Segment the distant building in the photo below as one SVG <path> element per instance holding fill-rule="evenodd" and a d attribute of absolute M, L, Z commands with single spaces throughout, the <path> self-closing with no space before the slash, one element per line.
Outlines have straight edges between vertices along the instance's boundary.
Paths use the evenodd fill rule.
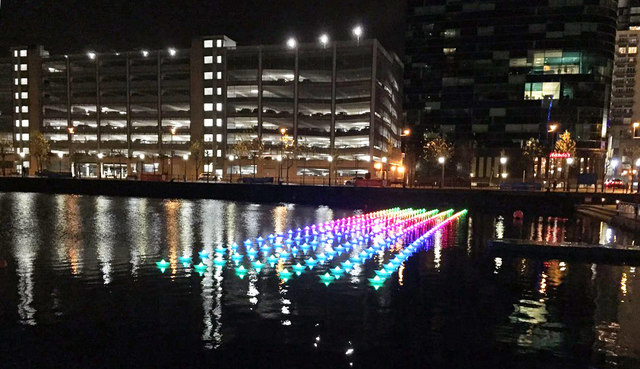
<path fill-rule="evenodd" d="M 515 156 L 528 138 L 538 138 L 548 148 L 552 147 L 558 133 L 569 130 L 578 144 L 577 157 L 573 170 L 579 173 L 602 171 L 604 158 L 618 5 L 616 1 L 575 1 L 553 0 L 509 1 L 505 0 L 479 1 L 410 0 L 408 8 L 405 78 L 407 124 L 414 127 L 414 132 L 427 131 L 441 132 L 455 141 L 473 140 L 476 145 L 475 156 L 467 170 L 479 181 L 500 175 L 499 153 Z M 549 177 L 560 163 L 543 157 L 537 161 L 535 175 Z M 519 170 L 509 175 L 518 178 L 523 174 Z M 518 160 L 509 160 L 509 168 Z M 553 124 L 556 132 L 549 132 Z"/>
<path fill-rule="evenodd" d="M 0 118 L 0 134 L 9 130 L 16 149 L 24 155 L 24 164 L 34 172 L 34 160 L 30 156 L 31 137 L 37 132 L 43 133 L 50 142 L 52 156 L 49 164 L 52 170 L 64 168 L 82 176 L 122 176 L 143 171 L 164 174 L 178 178 L 194 176 L 194 161 L 185 158 L 194 142 L 203 140 L 205 157 L 200 169 L 222 177 L 249 175 L 279 177 L 293 181 L 308 177 L 307 181 L 324 182 L 366 174 L 395 178 L 399 176 L 392 170 L 403 165 L 399 139 L 402 127 L 402 82 L 403 66 L 396 55 L 387 51 L 375 40 L 285 45 L 239 46 L 225 35 L 195 39 L 190 49 L 138 50 L 121 52 L 51 55 L 41 47 L 17 47 L 12 49 L 10 63 L 0 63 L 1 86 L 11 86 L 9 111 L 12 117 L 9 125 Z M 0 86 L 0 112 L 6 115 L 7 99 Z M 16 170 L 23 166 L 16 154 Z"/>

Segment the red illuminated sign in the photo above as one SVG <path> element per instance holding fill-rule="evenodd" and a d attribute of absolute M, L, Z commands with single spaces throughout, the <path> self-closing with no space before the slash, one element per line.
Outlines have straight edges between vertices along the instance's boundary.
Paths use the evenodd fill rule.
<path fill-rule="evenodd" d="M 567 152 L 551 152 L 549 155 L 550 158 L 570 158 L 571 156 L 571 154 Z"/>

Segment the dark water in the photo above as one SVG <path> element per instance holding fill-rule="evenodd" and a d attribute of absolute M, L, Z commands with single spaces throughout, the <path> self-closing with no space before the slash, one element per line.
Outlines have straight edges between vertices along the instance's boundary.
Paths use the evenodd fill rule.
<path fill-rule="evenodd" d="M 271 267 L 238 279 L 233 268 L 210 268 L 202 277 L 177 263 L 178 256 L 296 227 L 351 215 L 355 211 L 290 205 L 260 205 L 209 200 L 186 201 L 0 193 L 0 368 L 149 368 L 234 368 L 257 367 L 282 368 L 414 368 L 640 368 L 640 270 L 630 266 L 601 265 L 584 262 L 492 257 L 486 251 L 486 240 L 495 237 L 529 238 L 552 241 L 577 240 L 598 243 L 633 244 L 633 236 L 586 219 L 569 220 L 529 214 L 521 224 L 504 215 L 473 212 L 437 233 L 429 249 L 415 254 L 377 292 L 366 283 L 382 261 L 376 258 L 326 288 L 317 278 L 327 270 L 321 267 L 282 283 Z M 154 265 L 162 257 L 172 264 L 163 274 Z"/>

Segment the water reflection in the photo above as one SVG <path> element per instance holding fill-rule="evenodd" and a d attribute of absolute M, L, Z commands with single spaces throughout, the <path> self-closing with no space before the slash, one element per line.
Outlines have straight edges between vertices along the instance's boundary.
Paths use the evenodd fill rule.
<path fill-rule="evenodd" d="M 499 344 L 507 367 L 521 353 L 569 359 L 600 368 L 636 368 L 640 355 L 638 273 L 635 267 L 513 257 L 484 257 L 488 237 L 521 238 L 553 242 L 572 241 L 619 244 L 636 242 L 636 236 L 588 219 L 531 216 L 520 223 L 503 214 L 472 214 L 455 226 L 439 229 L 424 249 L 403 262 L 385 286 L 376 292 L 366 283 L 385 262 L 384 253 L 374 255 L 365 264 L 358 264 L 327 289 L 317 278 L 330 266 L 322 265 L 284 282 L 276 273 L 295 264 L 294 258 L 257 272 L 251 267 L 243 280 L 235 276 L 229 251 L 225 254 L 226 266 L 214 265 L 210 258 L 203 261 L 208 267 L 202 276 L 178 262 L 178 256 L 189 255 L 198 261 L 198 250 L 213 252 L 218 246 L 230 250 L 234 242 L 353 214 L 346 210 L 287 205 L 258 205 L 205 200 L 174 201 L 24 194 L 0 194 L 0 241 L 0 257 L 8 256 L 9 268 L 0 271 L 0 355 L 19 350 L 14 335 L 29 351 L 31 343 L 41 346 L 73 341 L 66 349 L 75 354 L 89 347 L 73 337 L 97 322 L 104 331 L 104 343 L 127 342 L 130 347 L 118 346 L 123 355 L 159 351 L 158 356 L 200 355 L 203 347 L 214 353 L 233 352 L 241 346 L 247 357 L 237 357 L 239 368 L 252 357 L 252 350 L 265 344 L 308 360 L 290 367 L 337 367 L 351 363 L 357 367 L 412 367 L 405 357 L 428 362 L 445 357 L 456 367 L 468 362 L 458 343 L 474 341 L 479 347 L 475 354 Z M 170 272 L 159 273 L 153 263 L 163 257 L 170 261 Z M 12 325 L 50 326 L 54 329 L 36 330 L 12 329 Z M 43 313 L 52 309 L 64 317 L 53 321 Z M 206 364 L 228 366 L 233 364 L 219 361 Z M 343 258 L 357 256 L 355 249 Z M 130 340 L 143 335 L 146 340 Z"/>

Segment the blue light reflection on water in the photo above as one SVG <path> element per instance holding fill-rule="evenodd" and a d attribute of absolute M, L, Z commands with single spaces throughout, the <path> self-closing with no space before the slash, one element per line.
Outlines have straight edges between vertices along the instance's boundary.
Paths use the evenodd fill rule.
<path fill-rule="evenodd" d="M 548 367 L 562 367 L 562 363 L 590 363 L 600 367 L 630 367 L 638 362 L 627 359 L 640 357 L 638 333 L 638 270 L 628 266 L 591 265 L 579 262 L 517 258 L 486 258 L 485 243 L 490 236 L 528 238 L 536 240 L 634 243 L 633 237 L 598 222 L 536 216 L 517 223 L 505 215 L 471 214 L 461 222 L 440 230 L 428 244 L 427 251 L 416 253 L 376 292 L 366 283 L 383 261 L 379 255 L 325 288 L 317 277 L 329 268 L 313 268 L 285 283 L 277 278 L 275 268 L 267 266 L 259 274 L 251 268 L 243 280 L 236 277 L 227 252 L 227 267 L 216 267 L 210 258 L 202 277 L 176 260 L 185 254 L 197 261 L 197 252 L 203 249 L 213 254 L 215 247 L 229 247 L 232 242 L 350 215 L 354 211 L 291 204 L 273 206 L 202 200 L 201 201 L 39 195 L 38 194 L 0 194 L 0 258 L 7 259 L 9 266 L 0 273 L 0 353 L 10 353 L 18 360 L 28 354 L 45 358 L 59 357 L 63 353 L 81 359 L 88 351 L 89 357 L 100 358 L 105 348 L 87 344 L 95 339 L 104 346 L 114 345 L 121 355 L 143 363 L 150 359 L 139 351 L 156 352 L 166 366 L 186 353 L 210 352 L 203 362 L 241 351 L 244 357 L 235 360 L 261 360 L 260 355 L 274 358 L 255 346 L 284 347 L 297 350 L 288 363 L 317 368 L 312 364 L 388 367 L 391 363 L 407 366 L 429 364 L 446 368 L 446 363 L 471 363 L 468 367 L 484 367 L 495 359 L 471 360 L 480 356 L 495 358 L 496 363 L 528 361 L 532 354 Z M 9 336 L 18 342 L 75 342 L 75 349 L 55 343 L 47 348 L 10 344 Z M 163 275 L 154 266 L 163 257 L 172 264 Z M 103 338 L 86 340 L 97 330 Z"/>

